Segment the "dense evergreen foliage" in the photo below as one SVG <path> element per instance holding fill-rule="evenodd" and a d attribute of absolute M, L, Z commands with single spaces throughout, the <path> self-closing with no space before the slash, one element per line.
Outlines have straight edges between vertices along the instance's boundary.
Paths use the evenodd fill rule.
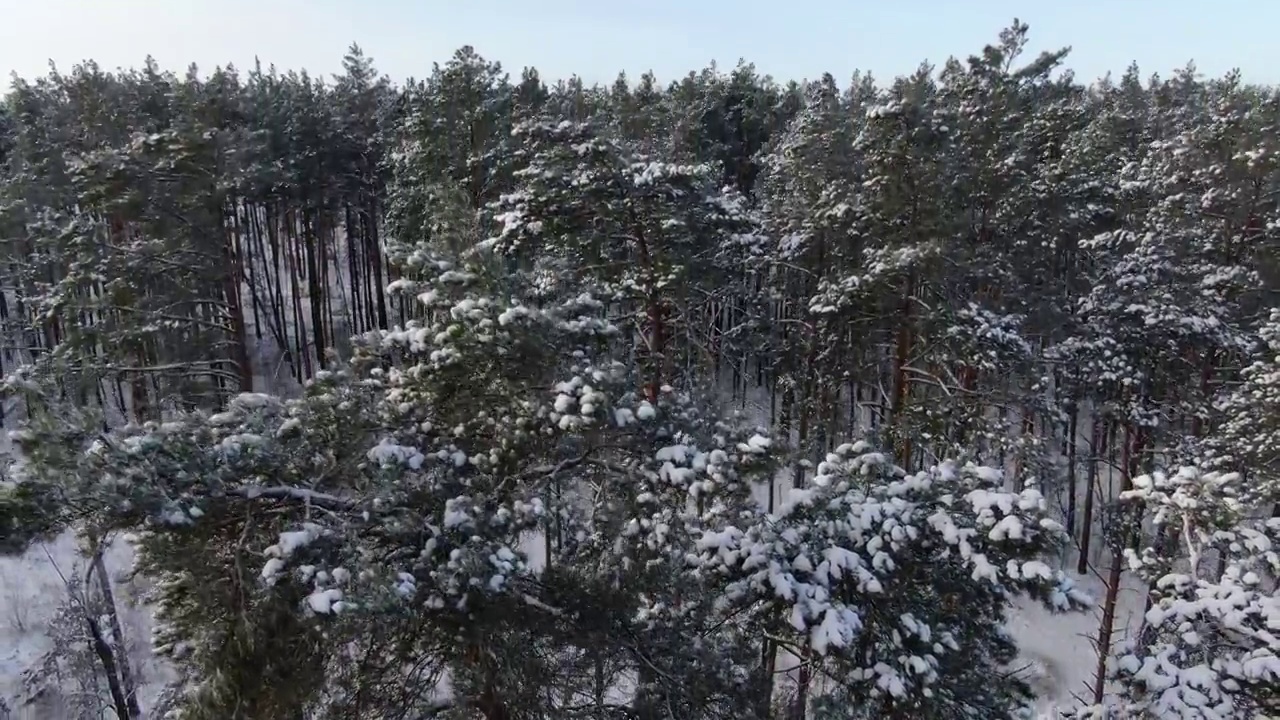
<path fill-rule="evenodd" d="M 180 677 L 148 718 L 564 718 L 1022 718 L 1033 700 L 1003 625 L 1018 595 L 1064 612 L 1101 604 L 1097 682 L 1076 717 L 1252 718 L 1277 707 L 1280 678 L 1280 434 L 1280 310 L 1275 307 L 1280 236 L 1280 92 L 1238 78 L 1141 78 L 1137 69 L 1085 86 L 1063 67 L 1066 51 L 1025 57 L 1027 26 L 1016 23 L 980 53 L 885 83 L 866 75 L 781 85 L 743 62 L 727 74 L 712 66 L 663 87 L 651 74 L 590 88 L 576 78 L 548 84 L 530 67 L 516 78 L 466 47 L 424 79 L 393 86 L 354 45 L 333 80 L 273 69 L 107 72 L 92 64 L 15 85 L 0 112 L 0 293 L 7 422 L 18 450 L 0 490 L 0 550 L 72 528 L 91 542 L 125 531 L 138 548 L 139 571 L 156 580 L 157 645 Z M 118 637 L 94 631 L 118 716 L 139 717 Z M 1115 597 L 1127 577 L 1150 588 L 1142 632 L 1121 639 Z M 1089 598 L 1075 586 L 1079 575 L 1099 576 L 1105 597 Z"/>

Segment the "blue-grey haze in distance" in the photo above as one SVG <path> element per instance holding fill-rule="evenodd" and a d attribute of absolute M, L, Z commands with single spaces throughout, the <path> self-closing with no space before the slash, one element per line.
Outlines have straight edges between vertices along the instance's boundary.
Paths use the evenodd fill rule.
<path fill-rule="evenodd" d="M 589 83 L 612 81 L 620 69 L 633 79 L 652 69 L 664 83 L 715 61 L 726 70 L 743 57 L 779 80 L 813 78 L 828 70 L 843 83 L 855 69 L 871 70 L 880 81 L 911 72 L 925 59 L 939 63 L 951 55 L 968 56 L 990 41 L 1016 16 L 1031 24 L 1032 52 L 1072 45 L 1068 65 L 1085 81 L 1138 62 L 1144 73 L 1169 73 L 1193 58 L 1202 74 L 1216 76 L 1238 67 L 1248 82 L 1280 83 L 1280 44 L 1273 41 L 1280 22 L 1280 0 L 815 0 L 468 0 L 0 0 L 0 70 L 6 88 L 11 71 L 28 78 L 44 74 L 52 58 L 63 71 L 90 57 L 107 69 L 140 65 L 148 53 L 164 68 L 182 72 L 192 61 L 205 70 L 230 62 L 245 70 L 257 57 L 282 69 L 306 69 L 328 75 L 339 70 L 344 49 L 355 40 L 393 80 L 427 76 L 433 62 L 444 62 L 459 45 L 468 44 L 513 72 L 533 64 L 548 81 L 577 73 Z"/>

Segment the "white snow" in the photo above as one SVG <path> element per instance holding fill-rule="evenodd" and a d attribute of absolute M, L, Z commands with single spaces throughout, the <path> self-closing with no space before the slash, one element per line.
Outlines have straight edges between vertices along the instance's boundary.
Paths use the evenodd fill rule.
<path fill-rule="evenodd" d="M 1097 656 L 1090 638 L 1097 636 L 1100 623 L 1101 609 L 1083 613 L 1052 613 L 1037 603 L 1024 598 L 1017 601 L 1007 623 L 1008 631 L 1021 648 L 1022 656 L 1015 667 L 1027 666 L 1024 676 L 1039 696 L 1037 711 L 1042 718 L 1056 717 L 1053 712 L 1078 705 L 1075 696 L 1090 697 L 1097 665 Z M 1114 642 L 1119 643 L 1138 630 L 1146 592 L 1134 580 L 1123 581 L 1117 600 Z M 1101 600 L 1105 592 L 1102 582 L 1095 578 L 1077 578 L 1078 584 L 1094 598 Z"/>
<path fill-rule="evenodd" d="M 277 544 L 269 547 L 265 551 L 266 555 L 281 558 L 287 558 L 297 550 L 309 544 L 321 536 L 323 530 L 319 525 L 312 523 L 306 523 L 301 530 L 280 533 Z"/>
<path fill-rule="evenodd" d="M 47 543 L 37 543 L 19 557 L 0 557 L 0 698 L 14 710 L 17 718 L 37 718 L 41 720 L 63 720 L 65 700 L 74 689 L 70 684 L 51 687 L 41 698 L 29 704 L 23 680 L 24 674 L 34 669 L 52 648 L 47 625 L 67 595 L 62 576 L 84 575 L 85 560 L 77 551 L 75 538 L 70 534 L 64 534 Z M 104 556 L 104 562 L 111 578 L 128 649 L 128 657 L 139 683 L 139 702 L 144 711 L 153 706 L 165 684 L 173 678 L 172 671 L 163 660 L 153 654 L 150 642 L 152 627 L 151 611 L 140 600 L 147 587 L 145 579 L 125 577 L 133 562 L 133 548 L 121 537 L 110 546 Z"/>
<path fill-rule="evenodd" d="M 306 602 L 311 611 L 317 614 L 328 614 L 342 611 L 341 602 L 343 595 L 342 590 L 335 588 L 330 589 L 318 590 L 310 594 L 306 600 Z"/>

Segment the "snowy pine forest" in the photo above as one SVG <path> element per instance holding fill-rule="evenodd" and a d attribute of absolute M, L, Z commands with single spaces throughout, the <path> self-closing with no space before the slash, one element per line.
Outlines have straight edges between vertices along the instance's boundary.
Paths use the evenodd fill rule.
<path fill-rule="evenodd" d="M 744 62 L 668 80 L 621 75 L 608 87 L 510 72 L 466 46 L 424 78 L 393 85 L 355 45 L 336 77 L 265 68 L 105 70 L 92 63 L 15 82 L 0 108 L 0 332 L 5 443 L 0 509 L 0 718 L 160 720 L 939 720 L 1016 718 L 1242 720 L 1280 715 L 1280 88 L 1196 73 L 1075 78 L 1067 50 L 1031 56 L 1026 25 L 1016 22 L 978 52 L 900 76 L 779 82 Z"/>

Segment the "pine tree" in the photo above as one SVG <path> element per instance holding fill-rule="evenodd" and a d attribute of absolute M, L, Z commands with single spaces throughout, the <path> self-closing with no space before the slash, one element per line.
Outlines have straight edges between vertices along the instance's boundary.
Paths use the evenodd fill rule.
<path fill-rule="evenodd" d="M 1000 492 L 998 470 L 950 462 L 910 475 L 882 455 L 859 443 L 842 445 L 819 466 L 811 487 L 794 493 L 776 515 L 757 515 L 754 523 L 703 537 L 703 566 L 733 579 L 722 602 L 734 611 L 755 607 L 755 630 L 780 643 L 832 684 L 820 694 L 820 717 L 1007 717 L 1031 699 L 1022 682 L 999 671 L 1013 659 L 1016 650 L 1000 627 L 1012 592 L 1030 593 L 1057 610 L 1079 607 L 1085 600 L 1066 577 L 1043 562 L 1061 541 L 1061 527 L 1044 516 L 1044 499 L 1037 491 Z"/>

